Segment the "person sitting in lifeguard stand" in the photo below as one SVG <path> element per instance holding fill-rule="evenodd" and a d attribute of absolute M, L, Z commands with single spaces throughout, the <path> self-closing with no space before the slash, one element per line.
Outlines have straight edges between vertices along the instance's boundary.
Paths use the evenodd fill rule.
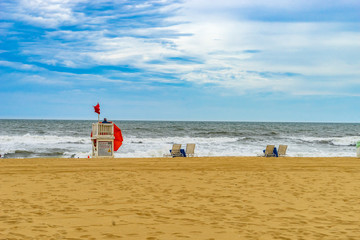
<path fill-rule="evenodd" d="M 108 118 L 104 118 L 103 122 L 101 123 L 110 123 L 112 122 L 108 122 L 107 119 Z"/>

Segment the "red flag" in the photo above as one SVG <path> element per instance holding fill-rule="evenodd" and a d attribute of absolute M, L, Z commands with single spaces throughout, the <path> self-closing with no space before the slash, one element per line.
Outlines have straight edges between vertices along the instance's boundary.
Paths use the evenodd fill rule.
<path fill-rule="evenodd" d="M 100 114 L 100 106 L 98 102 L 96 106 L 92 106 L 94 107 L 94 111 L 99 114 Z"/>

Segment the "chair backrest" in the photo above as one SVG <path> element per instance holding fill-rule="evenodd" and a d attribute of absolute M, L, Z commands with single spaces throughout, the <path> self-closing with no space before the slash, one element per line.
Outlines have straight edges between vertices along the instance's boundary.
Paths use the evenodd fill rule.
<path fill-rule="evenodd" d="M 173 144 L 172 151 L 171 150 L 171 155 L 176 156 L 181 155 L 180 148 L 181 150 L 181 144 Z"/>
<path fill-rule="evenodd" d="M 195 145 L 196 144 L 191 143 L 189 144 L 187 144 L 186 149 L 186 155 L 188 156 L 192 156 L 194 155 Z"/>
<path fill-rule="evenodd" d="M 279 147 L 278 152 L 279 156 L 283 156 L 286 155 L 286 151 L 288 146 L 286 145 L 279 145 Z"/>
<path fill-rule="evenodd" d="M 267 145 L 266 149 L 265 150 L 265 156 L 272 156 L 275 154 L 273 153 L 275 146 L 273 145 Z"/>

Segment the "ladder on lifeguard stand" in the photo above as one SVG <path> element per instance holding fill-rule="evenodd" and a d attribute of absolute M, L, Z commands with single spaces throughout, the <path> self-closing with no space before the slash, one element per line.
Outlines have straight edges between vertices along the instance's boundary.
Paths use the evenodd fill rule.
<path fill-rule="evenodd" d="M 92 126 L 92 135 L 91 139 L 92 143 L 92 157 L 110 157 L 110 158 L 114 157 L 114 124 L 112 123 L 103 123 L 99 122 L 97 123 L 93 123 Z"/>

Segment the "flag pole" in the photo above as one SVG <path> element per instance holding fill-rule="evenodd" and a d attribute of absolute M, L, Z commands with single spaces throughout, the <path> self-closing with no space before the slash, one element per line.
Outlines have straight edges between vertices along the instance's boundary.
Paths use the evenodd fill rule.
<path fill-rule="evenodd" d="M 100 114 L 98 114 L 98 122 L 100 122 Z"/>

